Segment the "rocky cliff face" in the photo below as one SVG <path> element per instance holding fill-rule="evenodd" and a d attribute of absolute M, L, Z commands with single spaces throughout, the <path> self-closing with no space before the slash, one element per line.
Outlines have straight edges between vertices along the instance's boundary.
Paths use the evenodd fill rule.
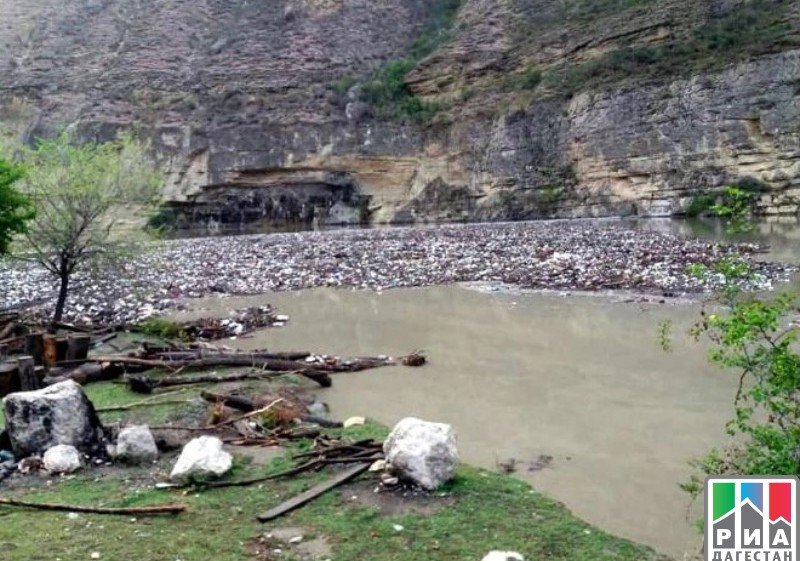
<path fill-rule="evenodd" d="M 407 92 L 440 108 L 433 118 L 387 117 L 366 103 L 358 85 L 389 60 L 402 58 L 436 15 L 436 2 L 411 0 L 67 0 L 62 2 L 0 0 L 0 121 L 31 138 L 73 124 L 88 138 L 108 138 L 121 128 L 133 127 L 152 140 L 169 178 L 163 194 L 172 209 L 165 220 L 210 231 L 337 223 L 522 219 L 547 216 L 666 215 L 681 212 L 693 195 L 745 179 L 763 186 L 761 209 L 771 213 L 797 213 L 800 193 L 800 8 L 792 1 L 593 0 L 465 0 L 446 40 L 405 74 Z"/>

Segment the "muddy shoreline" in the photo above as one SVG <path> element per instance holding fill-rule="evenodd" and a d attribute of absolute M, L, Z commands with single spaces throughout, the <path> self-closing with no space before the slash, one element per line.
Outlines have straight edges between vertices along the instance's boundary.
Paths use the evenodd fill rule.
<path fill-rule="evenodd" d="M 627 223 L 575 221 L 456 225 L 368 230 L 345 230 L 177 240 L 155 244 L 103 275 L 75 275 L 65 318 L 81 323 L 129 323 L 179 308 L 184 300 L 215 294 L 242 295 L 331 287 L 377 290 L 480 282 L 501 284 L 524 289 L 544 289 L 568 292 L 618 290 L 668 297 L 713 290 L 716 280 L 701 281 L 685 273 L 688 263 L 712 264 L 726 257 L 740 256 L 751 263 L 756 274 L 744 288 L 764 290 L 789 277 L 796 269 L 793 265 L 756 260 L 763 248 L 753 244 L 727 244 L 638 229 Z M 51 309 L 56 291 L 53 279 L 40 267 L 29 263 L 0 262 L 0 309 L 11 308 L 43 313 Z"/>

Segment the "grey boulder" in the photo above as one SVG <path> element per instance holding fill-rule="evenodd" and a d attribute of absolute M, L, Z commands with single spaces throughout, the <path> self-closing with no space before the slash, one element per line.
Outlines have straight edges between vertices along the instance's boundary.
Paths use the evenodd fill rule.
<path fill-rule="evenodd" d="M 158 458 L 158 449 L 154 438 L 151 432 L 146 425 L 127 427 L 121 430 L 118 435 L 115 456 L 117 459 L 130 464 L 137 464 L 151 462 Z"/>
<path fill-rule="evenodd" d="M 392 470 L 402 479 L 410 481 L 427 490 L 433 490 L 454 477 L 458 462 L 458 456 L 455 433 L 451 426 L 446 424 L 427 422 L 410 416 L 396 424 L 383 446 L 386 459 Z"/>
<path fill-rule="evenodd" d="M 22 458 L 33 455 L 41 455 L 50 448 L 61 444 L 73 446 L 80 452 L 92 456 L 105 454 L 104 435 L 102 427 L 92 404 L 84 393 L 80 385 L 70 379 L 39 390 L 12 393 L 5 397 L 3 401 L 7 428 L 12 448 L 16 456 Z"/>

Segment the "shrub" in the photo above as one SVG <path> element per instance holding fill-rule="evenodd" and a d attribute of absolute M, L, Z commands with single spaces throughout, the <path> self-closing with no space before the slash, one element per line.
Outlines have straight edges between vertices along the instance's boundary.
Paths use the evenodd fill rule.
<path fill-rule="evenodd" d="M 27 222 L 35 217 L 34 206 L 30 199 L 14 188 L 14 184 L 25 176 L 24 168 L 0 158 L 0 256 L 7 253 L 14 235 L 24 233 L 27 229 Z"/>
<path fill-rule="evenodd" d="M 441 0 L 431 4 L 427 22 L 421 34 L 409 49 L 406 57 L 389 61 L 381 67 L 367 80 L 362 89 L 362 99 L 371 105 L 379 116 L 391 118 L 410 118 L 417 121 L 426 121 L 431 119 L 443 108 L 445 104 L 426 102 L 419 99 L 409 90 L 405 82 L 406 76 L 421 60 L 429 55 L 452 37 L 452 27 L 463 0 Z"/>
<path fill-rule="evenodd" d="M 150 318 L 136 326 L 136 331 L 155 337 L 166 340 L 175 340 L 188 341 L 189 337 L 183 327 L 179 323 L 163 318 Z"/>
<path fill-rule="evenodd" d="M 521 73 L 516 73 L 509 76 L 506 80 L 505 85 L 505 89 L 510 90 L 533 90 L 542 82 L 542 72 L 537 67 L 530 65 L 525 68 Z"/>
<path fill-rule="evenodd" d="M 714 196 L 707 194 L 702 194 L 692 197 L 684 212 L 687 217 L 694 218 L 710 211 L 715 204 L 715 200 Z"/>
<path fill-rule="evenodd" d="M 800 474 L 800 356 L 797 352 L 798 328 L 789 321 L 798 311 L 794 296 L 782 295 L 769 299 L 745 297 L 739 287 L 739 281 L 751 278 L 753 274 L 746 262 L 731 257 L 711 267 L 698 264 L 686 269 L 700 277 L 708 275 L 724 280 L 715 302 L 723 306 L 723 312 L 713 313 L 701 312 L 701 319 L 690 332 L 697 338 L 706 337 L 712 345 L 709 355 L 711 362 L 734 372 L 738 380 L 738 388 L 734 400 L 734 415 L 726 426 L 732 442 L 723 450 L 712 450 L 706 455 L 690 462 L 701 473 L 680 486 L 695 498 L 702 492 L 702 480 L 705 475 L 729 475 Z"/>

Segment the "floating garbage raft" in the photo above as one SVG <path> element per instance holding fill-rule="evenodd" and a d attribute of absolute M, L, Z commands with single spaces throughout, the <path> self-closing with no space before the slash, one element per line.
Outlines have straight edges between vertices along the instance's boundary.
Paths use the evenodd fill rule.
<path fill-rule="evenodd" d="M 134 322 L 180 306 L 184 299 L 214 294 L 244 295 L 322 287 L 346 287 L 378 290 L 469 282 L 498 282 L 525 288 L 592 291 L 607 289 L 625 289 L 661 293 L 698 292 L 715 288 L 720 278 L 697 279 L 687 271 L 688 264 L 712 265 L 729 257 L 742 258 L 751 265 L 753 274 L 741 283 L 745 289 L 767 289 L 796 271 L 793 265 L 758 261 L 753 257 L 766 249 L 754 244 L 726 244 L 634 229 L 624 224 L 584 222 L 534 222 L 311 232 L 181 240 L 158 243 L 115 270 L 99 276 L 76 273 L 66 315 L 69 320 L 107 324 Z M 0 264 L 0 308 L 51 309 L 57 291 L 49 274 L 34 264 Z"/>

